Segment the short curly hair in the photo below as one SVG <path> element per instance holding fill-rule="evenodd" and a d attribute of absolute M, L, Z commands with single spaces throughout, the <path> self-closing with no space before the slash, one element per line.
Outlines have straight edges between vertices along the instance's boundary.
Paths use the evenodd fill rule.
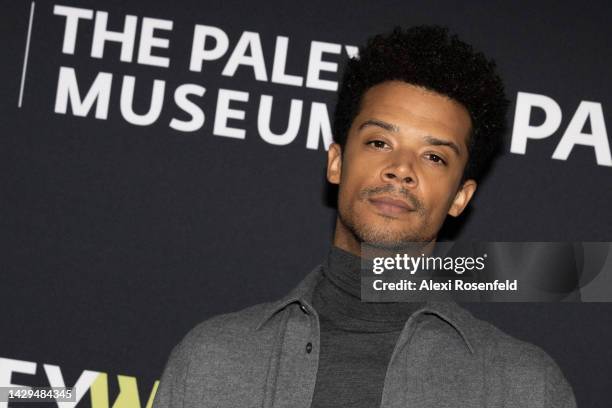
<path fill-rule="evenodd" d="M 480 180 L 502 145 L 502 135 L 506 125 L 506 114 L 509 103 L 505 95 L 503 82 L 496 72 L 496 64 L 454 35 L 449 35 L 447 28 L 439 26 L 416 26 L 406 29 L 395 27 L 390 33 L 377 35 L 369 39 L 365 45 L 359 48 L 359 55 L 348 60 L 345 67 L 338 95 L 333 124 L 335 142 L 344 148 L 352 122 L 359 112 L 363 95 L 373 86 L 386 81 L 399 80 L 418 86 L 448 97 L 462 104 L 469 113 L 473 124 L 468 144 L 469 159 L 465 167 L 462 181 L 468 179 Z"/>

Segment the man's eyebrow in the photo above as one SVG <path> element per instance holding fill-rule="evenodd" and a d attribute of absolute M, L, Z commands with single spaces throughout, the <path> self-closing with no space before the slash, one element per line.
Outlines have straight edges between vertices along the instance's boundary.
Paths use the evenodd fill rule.
<path fill-rule="evenodd" d="M 442 139 L 429 135 L 425 136 L 424 135 L 424 139 L 428 144 L 436 146 L 446 146 L 450 148 L 454 151 L 457 156 L 461 156 L 460 150 L 459 146 L 455 143 L 454 142 Z"/>
<path fill-rule="evenodd" d="M 422 138 L 430 145 L 439 146 L 446 146 L 450 148 L 457 156 L 461 156 L 461 151 L 458 145 L 454 142 L 429 135 L 427 135 Z M 381 120 L 375 119 L 368 119 L 361 124 L 358 129 L 359 131 L 366 127 L 371 126 L 376 126 L 388 131 L 393 132 L 399 132 L 399 126 Z"/>
<path fill-rule="evenodd" d="M 375 119 L 369 119 L 364 122 L 360 125 L 358 129 L 359 131 L 368 126 L 375 126 L 383 128 L 385 130 L 392 132 L 399 132 L 399 127 L 396 125 L 390 123 Z"/>

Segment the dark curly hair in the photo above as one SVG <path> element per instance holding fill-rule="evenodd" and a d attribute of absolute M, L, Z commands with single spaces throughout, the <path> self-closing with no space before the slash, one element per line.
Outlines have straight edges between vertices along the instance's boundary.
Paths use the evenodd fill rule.
<path fill-rule="evenodd" d="M 359 47 L 359 56 L 348 60 L 343 75 L 334 116 L 334 140 L 344 148 L 352 122 L 359 112 L 362 98 L 368 89 L 385 81 L 400 80 L 446 96 L 462 104 L 469 113 L 473 124 L 468 144 L 469 157 L 462 180 L 471 179 L 479 180 L 494 157 L 498 153 L 502 143 L 502 134 L 505 128 L 505 118 L 509 102 L 506 98 L 502 81 L 495 70 L 496 64 L 454 35 L 450 36 L 447 28 L 438 26 L 417 26 L 403 30 L 398 26 L 388 34 L 377 35 L 369 39 L 365 46 Z"/>

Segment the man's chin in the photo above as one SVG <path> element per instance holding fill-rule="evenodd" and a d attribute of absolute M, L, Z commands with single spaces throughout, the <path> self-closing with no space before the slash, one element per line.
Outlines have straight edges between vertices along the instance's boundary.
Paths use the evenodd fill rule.
<path fill-rule="evenodd" d="M 414 231 L 416 225 L 410 225 L 414 228 L 407 229 L 405 223 L 401 223 L 396 220 L 392 220 L 386 219 L 382 222 L 380 216 L 367 213 L 353 213 L 353 217 L 344 218 L 340 212 L 340 221 L 352 234 L 361 245 L 370 247 L 375 249 L 395 251 L 400 250 L 408 250 L 417 247 L 422 247 L 424 241 L 430 241 Z M 357 220 L 361 222 L 352 223 Z M 417 231 L 419 226 L 416 226 Z"/>
<path fill-rule="evenodd" d="M 362 244 L 377 248 L 386 249 L 399 249 L 412 246 L 417 242 L 423 240 L 415 235 L 408 234 L 404 231 L 401 233 L 394 231 L 390 231 L 386 229 L 358 228 L 357 235 Z"/>
<path fill-rule="evenodd" d="M 382 250 L 403 251 L 410 251 L 419 250 L 423 247 L 431 242 L 431 239 L 420 234 L 407 232 L 406 230 L 399 231 L 395 231 L 388 228 L 374 228 L 363 225 L 357 229 L 357 235 L 362 245 Z"/>

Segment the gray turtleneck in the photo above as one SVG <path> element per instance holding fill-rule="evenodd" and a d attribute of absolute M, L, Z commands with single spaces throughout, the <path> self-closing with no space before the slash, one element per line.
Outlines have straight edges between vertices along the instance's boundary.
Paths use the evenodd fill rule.
<path fill-rule="evenodd" d="M 323 278 L 313 292 L 313 306 L 319 315 L 321 332 L 319 363 L 311 408 L 336 407 L 366 407 L 370 408 L 380 406 L 382 392 L 388 364 L 398 337 L 406 321 L 422 304 L 416 303 L 369 303 L 361 302 L 360 258 L 333 245 L 323 265 Z"/>

